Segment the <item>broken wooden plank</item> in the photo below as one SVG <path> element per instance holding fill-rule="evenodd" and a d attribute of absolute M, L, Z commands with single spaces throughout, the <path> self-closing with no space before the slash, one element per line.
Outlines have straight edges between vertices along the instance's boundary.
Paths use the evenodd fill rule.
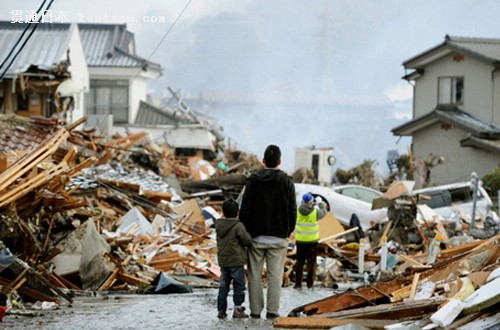
<path fill-rule="evenodd" d="M 136 286 L 146 286 L 150 285 L 150 282 L 139 278 L 129 274 L 123 272 L 116 274 L 116 279 L 123 282 Z"/>
<path fill-rule="evenodd" d="M 43 172 L 39 174 L 33 178 L 29 180 L 24 183 L 17 186 L 15 188 L 0 196 L 0 208 L 10 203 L 51 180 L 62 173 L 68 168 L 66 163 L 61 163 L 53 168 Z"/>
<path fill-rule="evenodd" d="M 68 132 L 73 130 L 75 128 L 87 121 L 88 117 L 89 116 L 85 115 L 73 123 L 66 126 L 66 129 Z"/>
<path fill-rule="evenodd" d="M 31 276 L 35 278 L 44 285 L 62 297 L 66 300 L 71 303 L 73 302 L 73 299 L 68 295 L 61 290 L 56 286 L 52 284 L 49 280 L 44 277 L 37 272 L 33 270 L 29 269 L 29 272 Z"/>
<path fill-rule="evenodd" d="M 438 260 L 445 260 L 457 255 L 459 255 L 468 251 L 470 251 L 481 244 L 484 243 L 484 240 L 477 240 L 477 241 L 461 245 L 455 247 L 447 248 L 443 250 L 441 250 L 438 256 Z"/>
<path fill-rule="evenodd" d="M 116 280 L 116 277 L 118 273 L 120 270 L 119 268 L 115 268 L 104 282 L 98 289 L 98 291 L 104 291 L 109 290 L 109 289 L 113 284 Z"/>
<path fill-rule="evenodd" d="M 416 273 L 415 275 L 414 273 L 413 280 L 411 286 L 411 288 L 409 298 L 410 301 L 414 300 L 416 289 L 419 281 L 420 273 Z"/>
<path fill-rule="evenodd" d="M 21 295 L 29 297 L 35 300 L 44 301 L 54 302 L 58 303 L 59 301 L 57 297 L 50 296 L 39 291 L 30 288 L 26 286 L 22 286 L 17 290 Z M 12 282 L 1 277 L 0 278 L 0 285 L 4 285 L 3 286 L 7 285 Z"/>
<path fill-rule="evenodd" d="M 385 320 L 363 319 L 335 319 L 312 317 L 279 317 L 274 321 L 273 326 L 276 328 L 303 329 L 330 329 L 334 327 L 350 324 L 356 324 L 371 329 L 384 329 L 388 325 L 394 324 L 399 322 L 392 320 Z"/>
<path fill-rule="evenodd" d="M 362 306 L 367 304 L 367 301 L 373 301 L 380 298 L 387 297 L 393 292 L 411 283 L 411 281 L 408 277 L 403 279 L 397 279 L 386 282 L 379 282 L 350 291 L 347 291 L 306 305 L 300 306 L 292 310 L 289 314 L 289 316 L 296 316 L 302 313 L 307 315 L 322 314 L 330 312 L 334 312 L 349 308 Z"/>
<path fill-rule="evenodd" d="M 379 319 L 390 319 L 394 320 L 403 319 L 421 318 L 422 315 L 430 314 L 434 313 L 445 299 L 440 297 L 437 298 L 424 300 L 418 300 L 394 303 L 384 304 L 340 311 L 331 313 L 327 313 L 315 316 L 319 318 L 330 318 L 341 319 L 345 318 L 352 319 L 360 318 Z"/>
<path fill-rule="evenodd" d="M 356 227 L 351 228 L 342 232 L 338 233 L 332 235 L 319 240 L 319 243 L 324 243 L 332 240 L 340 236 L 342 236 L 356 231 L 360 228 L 356 226 Z"/>
<path fill-rule="evenodd" d="M 76 290 L 82 290 L 82 289 L 73 283 L 62 276 L 55 273 L 50 274 L 55 278 L 56 278 L 68 288 Z"/>
<path fill-rule="evenodd" d="M 3 190 L 33 168 L 39 163 L 55 152 L 57 148 L 66 138 L 69 134 L 65 129 L 61 129 L 54 134 L 54 135 L 47 139 L 35 149 L 25 155 L 14 163 L 2 173 L 0 175 L 0 191 Z"/>

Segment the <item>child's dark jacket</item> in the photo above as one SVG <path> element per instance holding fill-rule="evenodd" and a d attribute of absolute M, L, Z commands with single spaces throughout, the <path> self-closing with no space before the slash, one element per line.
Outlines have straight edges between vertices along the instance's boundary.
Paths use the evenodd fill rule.
<path fill-rule="evenodd" d="M 247 253 L 244 247 L 250 247 L 252 243 L 252 239 L 246 230 L 243 224 L 239 219 L 233 218 L 222 218 L 217 220 L 215 225 L 217 237 L 218 259 L 218 263 L 220 267 L 234 267 L 243 266 L 247 260 Z"/>

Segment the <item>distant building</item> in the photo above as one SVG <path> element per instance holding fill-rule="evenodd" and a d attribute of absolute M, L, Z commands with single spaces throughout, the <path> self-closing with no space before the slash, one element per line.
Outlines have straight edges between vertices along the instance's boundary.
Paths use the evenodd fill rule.
<path fill-rule="evenodd" d="M 4 114 L 14 114 L 28 117 L 35 116 L 49 117 L 57 113 L 71 122 L 81 118 L 84 113 L 84 94 L 89 90 L 89 75 L 77 25 L 73 24 L 39 24 L 36 30 L 29 39 L 6 73 L 0 84 L 0 112 Z M 25 38 L 15 46 L 26 26 L 25 24 L 6 22 L 0 22 L 0 57 L 2 61 L 7 58 L 10 52 L 14 49 L 13 55 L 19 49 Z M 1 74 L 9 66 L 10 58 L 0 70 Z"/>
<path fill-rule="evenodd" d="M 392 129 L 393 134 L 397 136 L 411 136 L 413 140 L 412 145 L 413 156 L 419 159 L 425 159 L 432 155 L 445 158 L 445 162 L 432 169 L 430 184 L 443 184 L 469 179 L 472 171 L 481 176 L 500 165 L 500 39 L 467 38 L 446 36 L 444 42 L 404 62 L 403 67 L 410 72 L 403 78 L 414 83 L 414 91 L 413 120 Z"/>
<path fill-rule="evenodd" d="M 270 143 L 279 144 L 283 152 L 283 169 L 293 171 L 295 150 L 313 145 L 333 148 L 333 155 L 338 159 L 335 166 L 345 169 L 361 164 L 365 159 L 375 159 L 385 166 L 384 158 L 388 149 L 394 149 L 396 138 L 390 133 L 390 129 L 402 121 L 395 118 L 395 110 L 394 105 L 389 98 L 383 95 L 335 95 L 307 94 L 286 84 L 255 91 L 216 91 L 206 90 L 201 92 L 198 97 L 185 97 L 186 101 L 203 114 L 217 120 L 217 125 L 223 126 L 225 136 L 233 138 L 226 144 L 231 147 L 235 146 L 245 151 L 259 154 Z"/>

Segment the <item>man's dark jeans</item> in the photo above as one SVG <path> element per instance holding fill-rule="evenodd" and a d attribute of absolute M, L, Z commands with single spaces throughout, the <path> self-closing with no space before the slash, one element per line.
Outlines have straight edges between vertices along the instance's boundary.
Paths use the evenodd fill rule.
<path fill-rule="evenodd" d="M 297 255 L 296 266 L 295 287 L 300 288 L 302 283 L 303 266 L 306 264 L 307 276 L 306 282 L 308 288 L 313 288 L 314 284 L 316 268 L 316 263 L 318 243 L 304 244 L 306 243 L 296 243 L 297 251 Z"/>
<path fill-rule="evenodd" d="M 227 299 L 230 288 L 231 281 L 233 284 L 233 300 L 234 306 L 242 306 L 245 298 L 245 274 L 243 265 L 238 267 L 221 267 L 221 274 L 219 284 L 219 289 L 217 303 L 217 307 L 219 312 L 225 312 L 227 309 Z"/>

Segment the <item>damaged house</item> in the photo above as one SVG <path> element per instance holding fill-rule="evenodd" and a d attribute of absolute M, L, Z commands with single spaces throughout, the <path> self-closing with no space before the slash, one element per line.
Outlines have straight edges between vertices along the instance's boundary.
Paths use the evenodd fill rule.
<path fill-rule="evenodd" d="M 452 182 L 458 178 L 469 178 L 473 171 L 482 176 L 500 164 L 500 74 L 498 70 L 500 57 L 500 39 L 471 38 L 446 36 L 444 42 L 404 62 L 403 67 L 410 72 L 403 77 L 413 85 L 413 120 L 392 129 L 393 134 L 397 136 L 411 136 L 413 140 L 412 147 L 413 156 L 420 160 L 432 156 L 444 158 L 444 162 L 433 169 L 430 180 L 430 184 L 443 184 Z"/>
<path fill-rule="evenodd" d="M 39 24 L 38 26 L 14 61 L 10 64 L 12 57 L 8 54 L 13 48 L 16 53 L 23 41 L 15 48 L 14 47 L 21 37 L 26 25 L 7 22 L 0 22 L 0 57 L 3 61 L 8 58 L 2 69 L 1 73 L 11 64 L 0 83 L 0 112 L 4 114 L 14 114 L 27 117 L 36 116 L 50 117 L 54 114 L 59 114 L 70 122 L 78 119 L 84 114 L 83 100 L 89 86 L 89 76 L 78 29 L 77 24 Z"/>

